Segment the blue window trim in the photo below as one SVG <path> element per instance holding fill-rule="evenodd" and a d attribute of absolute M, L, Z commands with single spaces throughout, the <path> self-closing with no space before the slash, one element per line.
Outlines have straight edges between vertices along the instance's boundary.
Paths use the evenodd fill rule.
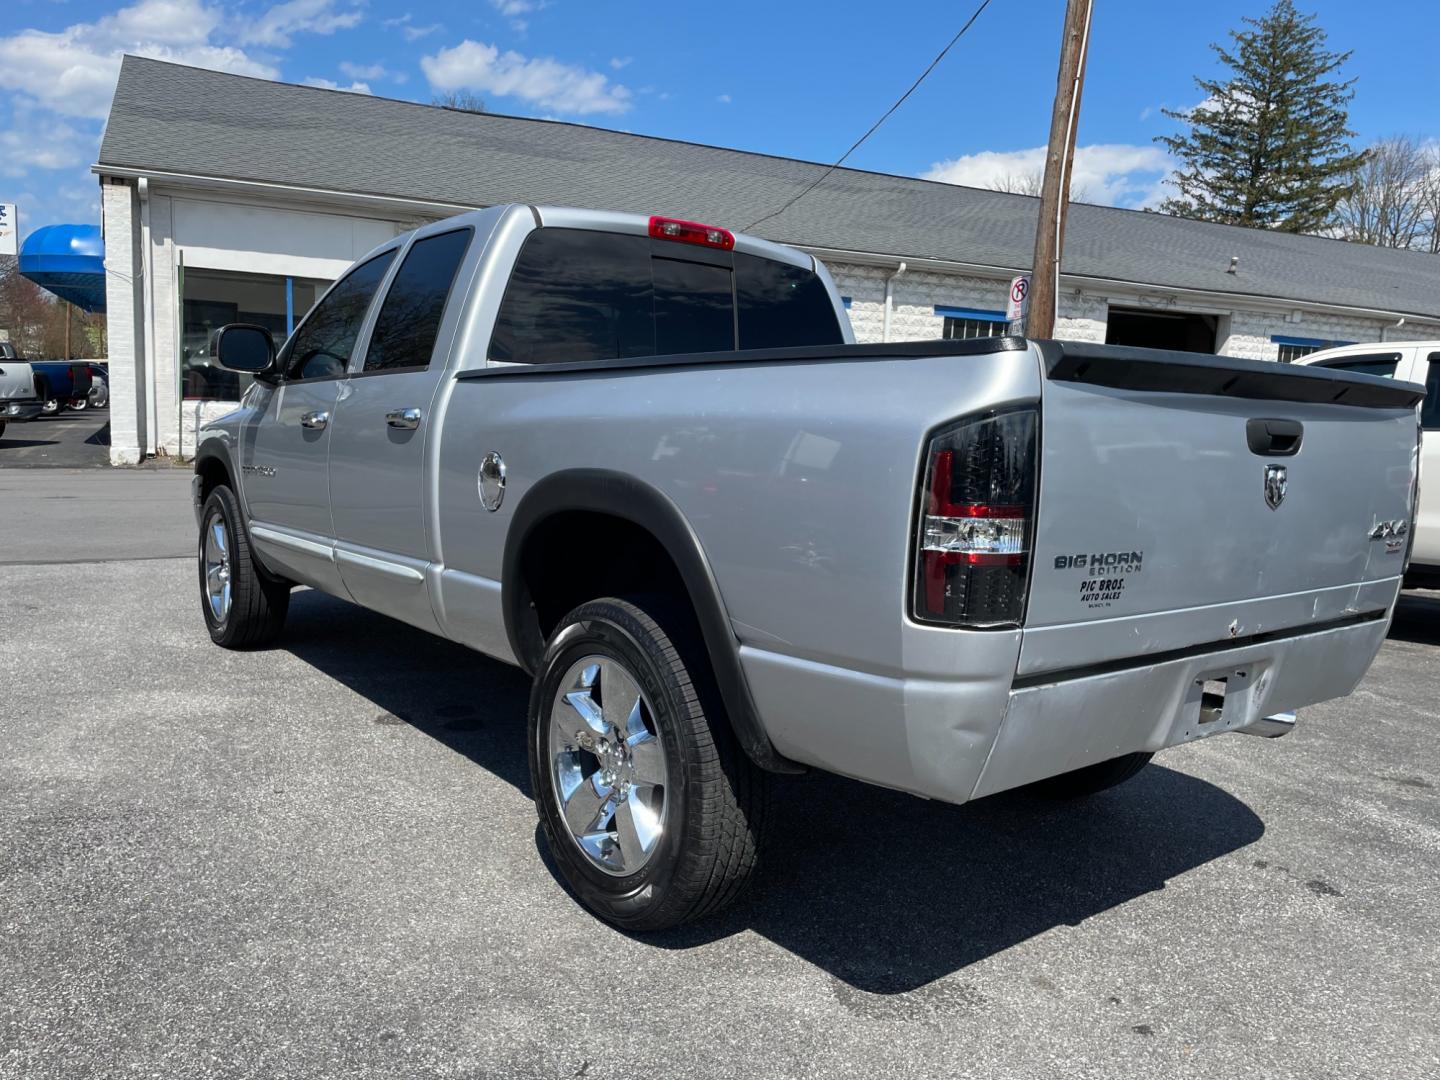
<path fill-rule="evenodd" d="M 288 276 L 285 279 L 286 328 L 287 337 L 293 332 L 294 326 L 293 301 L 293 278 Z"/>
<path fill-rule="evenodd" d="M 843 306 L 847 311 L 852 307 L 852 297 L 848 296 L 842 296 L 841 298 Z"/>
<path fill-rule="evenodd" d="M 973 309 L 950 307 L 935 305 L 934 310 L 935 315 L 943 317 L 994 322 L 1007 322 L 1004 310 Z"/>
<path fill-rule="evenodd" d="M 1282 335 L 1272 335 L 1270 341 L 1275 344 L 1307 347 L 1326 348 L 1337 347 L 1355 344 L 1355 342 L 1297 337 Z"/>

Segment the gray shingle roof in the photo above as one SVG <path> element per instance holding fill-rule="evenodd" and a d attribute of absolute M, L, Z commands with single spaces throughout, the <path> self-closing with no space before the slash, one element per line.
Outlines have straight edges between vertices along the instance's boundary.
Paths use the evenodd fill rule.
<path fill-rule="evenodd" d="M 184 173 L 475 206 L 514 201 L 674 214 L 739 228 L 782 205 L 819 175 L 823 165 L 564 123 L 464 112 L 244 77 L 126 56 L 99 155 L 100 166 Z M 1070 212 L 1064 268 L 1069 273 L 1104 279 L 1440 317 L 1440 257 L 1077 204 Z M 1012 268 L 1029 266 L 1037 204 L 1034 198 L 842 168 L 794 206 L 754 231 L 786 243 Z M 1232 256 L 1239 256 L 1238 274 L 1225 273 Z"/>

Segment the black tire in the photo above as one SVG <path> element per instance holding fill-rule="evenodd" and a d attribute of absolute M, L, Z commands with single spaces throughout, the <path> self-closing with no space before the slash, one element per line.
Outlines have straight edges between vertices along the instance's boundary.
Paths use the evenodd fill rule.
<path fill-rule="evenodd" d="M 37 384 L 37 392 L 42 401 L 41 416 L 46 417 L 58 415 L 63 409 L 63 405 L 58 398 L 51 395 L 48 382 L 42 379 Z"/>
<path fill-rule="evenodd" d="M 291 585 L 265 572 L 255 561 L 236 497 L 228 486 L 219 485 L 211 491 L 203 506 L 197 558 L 202 612 L 212 641 L 228 649 L 245 649 L 271 644 L 280 634 L 287 614 Z M 229 611 L 219 615 L 212 607 L 207 586 L 206 543 L 208 530 L 215 521 L 222 522 L 225 531 L 230 590 Z"/>
<path fill-rule="evenodd" d="M 1151 752 L 1138 752 L 1125 755 L 1045 779 L 1032 785 L 1033 790 L 1050 798 L 1065 800 L 1087 797 L 1115 786 L 1135 776 L 1148 764 L 1153 756 Z"/>
<path fill-rule="evenodd" d="M 589 602 L 569 613 L 556 627 L 534 681 L 529 710 L 529 751 L 532 787 L 539 817 L 553 860 L 583 905 L 604 920 L 630 931 L 658 931 L 716 913 L 735 901 L 756 870 L 769 804 L 769 777 L 751 762 L 730 731 L 698 633 L 690 620 L 657 600 L 605 598 Z M 549 745 L 551 712 L 563 680 L 578 661 L 598 655 L 618 662 L 640 687 L 664 755 L 664 818 L 658 844 L 634 873 L 607 872 L 586 854 L 562 815 Z M 612 822 L 616 846 L 620 843 L 618 810 Z"/>

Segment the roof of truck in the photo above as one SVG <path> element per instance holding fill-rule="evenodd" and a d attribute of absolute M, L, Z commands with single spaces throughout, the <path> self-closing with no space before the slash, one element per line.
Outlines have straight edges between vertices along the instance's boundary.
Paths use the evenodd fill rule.
<path fill-rule="evenodd" d="M 842 167 L 783 212 L 747 229 L 803 192 L 828 165 L 561 122 L 464 111 L 240 76 L 127 55 L 122 65 L 97 167 L 171 173 L 408 199 L 464 207 L 526 202 L 668 214 L 717 224 L 793 245 L 972 264 L 1006 271 L 1029 266 L 1038 202 L 1036 198 Z M 1193 221 L 1150 212 L 1077 204 L 1070 208 L 1064 271 L 1110 282 L 1285 300 L 1440 318 L 1440 258 L 1428 254 Z"/>

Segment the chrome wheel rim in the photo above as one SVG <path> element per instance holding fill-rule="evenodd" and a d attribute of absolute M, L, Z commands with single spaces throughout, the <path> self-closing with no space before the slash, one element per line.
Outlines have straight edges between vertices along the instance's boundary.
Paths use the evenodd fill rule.
<path fill-rule="evenodd" d="M 232 590 L 229 547 L 226 529 L 222 515 L 217 512 L 211 514 L 205 524 L 203 554 L 205 577 L 206 598 L 212 616 L 217 625 L 224 624 L 231 608 Z"/>
<path fill-rule="evenodd" d="M 552 703 L 547 739 L 553 794 L 560 816 L 576 845 L 593 866 L 614 877 L 634 874 L 647 864 L 663 840 L 667 809 L 665 755 L 652 708 L 633 675 L 614 657 L 592 655 L 573 663 L 561 681 Z"/>

